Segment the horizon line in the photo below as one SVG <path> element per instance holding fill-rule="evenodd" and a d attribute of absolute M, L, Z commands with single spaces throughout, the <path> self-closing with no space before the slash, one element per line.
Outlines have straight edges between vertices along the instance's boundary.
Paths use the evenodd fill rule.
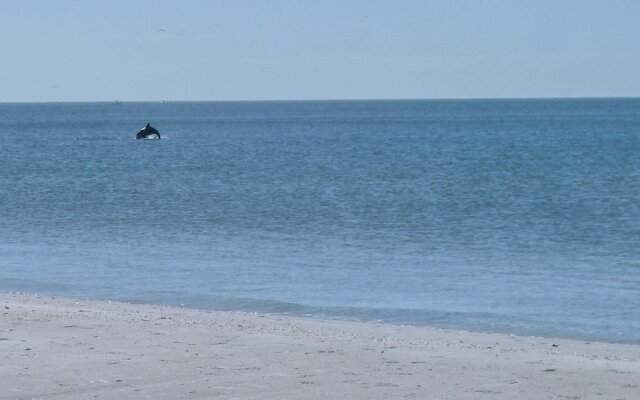
<path fill-rule="evenodd" d="M 116 99 L 110 100 L 40 100 L 0 101 L 0 104 L 26 104 L 77 103 L 179 103 L 214 102 L 225 103 L 229 103 L 233 102 L 237 103 L 280 102 L 357 102 L 408 101 L 472 101 L 493 100 L 497 101 L 504 100 L 600 100 L 609 99 L 613 100 L 617 99 L 624 100 L 640 99 L 640 96 L 574 96 L 552 97 L 482 97 L 420 98 L 339 98 L 332 99 L 330 98 L 286 99 L 239 99 L 231 100 L 217 99 L 197 100 L 181 99 L 125 100 Z"/>

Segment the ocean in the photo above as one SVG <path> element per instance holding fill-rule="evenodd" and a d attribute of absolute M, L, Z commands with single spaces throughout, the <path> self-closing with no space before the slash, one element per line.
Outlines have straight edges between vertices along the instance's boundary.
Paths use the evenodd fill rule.
<path fill-rule="evenodd" d="M 0 290 L 63 296 L 394 323 L 480 331 L 640 343 L 640 99 L 561 99 L 553 100 L 493 100 L 77 103 L 0 104 Z M 133 140 L 137 131 L 148 122 L 161 132 L 162 140 Z"/>

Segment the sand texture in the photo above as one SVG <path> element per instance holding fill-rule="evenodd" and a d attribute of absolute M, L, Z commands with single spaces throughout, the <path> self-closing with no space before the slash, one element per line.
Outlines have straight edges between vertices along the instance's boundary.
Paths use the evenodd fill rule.
<path fill-rule="evenodd" d="M 230 312 L 205 311 L 149 305 L 64 299 L 0 292 L 0 399 L 211 399 L 397 399 L 640 399 L 640 346 L 442 330 L 381 324 L 332 321 Z"/>

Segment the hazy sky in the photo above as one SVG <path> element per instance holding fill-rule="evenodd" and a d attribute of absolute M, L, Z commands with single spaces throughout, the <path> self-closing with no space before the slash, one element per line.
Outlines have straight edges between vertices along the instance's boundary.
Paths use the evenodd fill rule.
<path fill-rule="evenodd" d="M 202 1 L 140 1 L 0 0 L 0 101 L 174 100 L 426 98 L 640 96 L 640 1 L 499 0 L 295 1 L 264 0 Z"/>

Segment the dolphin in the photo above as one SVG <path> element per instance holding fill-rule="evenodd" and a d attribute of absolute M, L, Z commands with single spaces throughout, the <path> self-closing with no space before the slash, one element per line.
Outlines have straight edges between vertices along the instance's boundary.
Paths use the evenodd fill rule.
<path fill-rule="evenodd" d="M 147 123 L 145 127 L 140 130 L 136 135 L 136 139 L 145 139 L 156 135 L 159 140 L 161 138 L 160 134 L 158 130 L 152 127 L 151 127 L 149 123 Z"/>

